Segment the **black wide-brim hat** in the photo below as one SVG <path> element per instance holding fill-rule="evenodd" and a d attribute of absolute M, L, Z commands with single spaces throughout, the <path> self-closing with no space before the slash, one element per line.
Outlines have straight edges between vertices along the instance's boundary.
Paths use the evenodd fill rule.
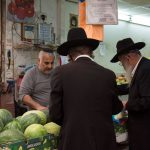
<path fill-rule="evenodd" d="M 132 51 L 136 51 L 137 49 L 137 51 L 141 49 L 145 46 L 145 43 L 144 42 L 140 42 L 134 43 L 132 39 L 131 38 L 128 38 L 118 41 L 116 46 L 117 50 L 117 54 L 112 58 L 111 62 L 114 63 L 118 62 L 119 61 L 118 57 L 121 55 L 126 54 Z"/>
<path fill-rule="evenodd" d="M 83 28 L 81 28 L 77 27 L 79 28 L 74 28 L 70 29 L 68 33 L 67 42 L 65 42 L 58 47 L 57 50 L 57 51 L 60 55 L 67 56 L 70 49 L 70 48 L 80 46 L 88 46 L 92 49 L 89 50 L 94 51 L 98 46 L 100 41 L 95 39 L 89 38 L 88 39 L 85 31 Z"/>

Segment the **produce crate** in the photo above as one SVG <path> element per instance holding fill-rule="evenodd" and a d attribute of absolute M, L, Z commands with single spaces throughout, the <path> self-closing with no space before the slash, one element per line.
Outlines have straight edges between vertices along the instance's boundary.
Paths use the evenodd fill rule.
<path fill-rule="evenodd" d="M 17 141 L 13 143 L 1 144 L 0 146 L 0 150 L 26 150 L 26 142 L 24 141 Z"/>
<path fill-rule="evenodd" d="M 3 144 L 0 145 L 0 150 L 57 150 L 58 142 L 58 137 L 57 137 L 53 135 L 49 134 L 43 137 L 32 139 L 25 141 L 19 141 L 11 143 Z"/>

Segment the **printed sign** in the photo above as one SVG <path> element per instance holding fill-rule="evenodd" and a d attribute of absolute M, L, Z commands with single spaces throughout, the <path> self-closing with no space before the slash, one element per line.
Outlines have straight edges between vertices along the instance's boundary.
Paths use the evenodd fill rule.
<path fill-rule="evenodd" d="M 86 13 L 86 23 L 89 24 L 103 24 L 107 25 L 112 24 L 117 24 L 118 22 L 118 17 L 117 4 L 116 0 L 87 0 Z"/>

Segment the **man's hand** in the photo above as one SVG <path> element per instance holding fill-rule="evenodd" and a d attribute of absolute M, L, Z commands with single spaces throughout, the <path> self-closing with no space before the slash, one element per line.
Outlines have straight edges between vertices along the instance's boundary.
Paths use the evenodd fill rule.
<path fill-rule="evenodd" d="M 25 95 L 23 98 L 23 100 L 24 104 L 25 104 L 31 108 L 31 109 L 40 110 L 44 110 L 49 108 L 46 107 L 41 105 L 35 101 L 34 101 L 30 95 Z"/>
<path fill-rule="evenodd" d="M 47 110 L 49 108 L 44 106 L 40 105 L 39 105 L 37 108 L 37 110 Z"/>

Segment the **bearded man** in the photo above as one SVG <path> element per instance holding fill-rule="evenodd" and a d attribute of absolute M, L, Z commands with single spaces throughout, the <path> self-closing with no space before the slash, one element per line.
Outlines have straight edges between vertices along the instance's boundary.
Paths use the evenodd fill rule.
<path fill-rule="evenodd" d="M 116 49 L 117 47 L 117 54 L 112 58 L 111 62 L 115 63 L 116 62 L 120 61 L 126 72 L 127 78 L 129 82 L 129 97 L 128 101 L 126 105 L 126 109 L 128 110 L 128 125 L 129 145 L 129 149 L 132 150 L 148 150 L 150 147 L 150 137 L 149 139 L 150 131 L 150 60 L 143 57 L 142 56 L 139 50 L 143 48 L 146 44 L 143 42 L 134 43 L 132 39 L 131 38 L 127 38 L 117 42 Z"/>

